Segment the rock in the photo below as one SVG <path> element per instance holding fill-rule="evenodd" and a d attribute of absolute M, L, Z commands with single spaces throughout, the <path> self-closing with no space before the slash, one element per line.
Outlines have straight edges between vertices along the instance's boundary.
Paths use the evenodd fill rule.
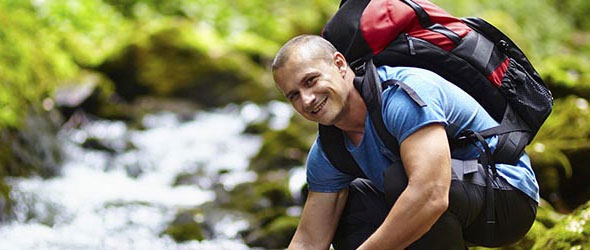
<path fill-rule="evenodd" d="M 564 219 L 558 222 L 555 226 L 539 237 L 533 247 L 533 249 L 586 249 L 590 248 L 590 202 L 588 202 L 578 208 Z"/>
<path fill-rule="evenodd" d="M 10 198 L 10 192 L 11 190 L 10 186 L 6 185 L 3 181 L 4 180 L 0 179 L 0 223 L 5 222 L 13 218 L 12 206 L 12 202 Z"/>
<path fill-rule="evenodd" d="M 274 130 L 268 130 L 263 134 L 264 142 L 257 155 L 252 158 L 249 168 L 261 173 L 275 169 L 289 169 L 293 167 L 302 165 L 307 157 L 307 153 L 314 139 L 317 132 L 317 128 L 315 124 L 305 120 L 298 115 L 295 115 L 286 129 L 276 131 Z"/>
<path fill-rule="evenodd" d="M 121 109 L 120 105 L 122 104 L 120 100 L 115 94 L 113 90 L 113 83 L 106 77 L 100 73 L 89 71 L 84 71 L 74 78 L 56 88 L 53 98 L 56 106 L 68 122 L 70 127 L 77 127 L 90 119 L 85 115 L 90 114 L 96 116 L 105 117 L 105 109 L 106 110 Z M 107 119 L 113 116 L 106 116 Z M 106 114 L 111 114 L 107 112 Z"/>
<path fill-rule="evenodd" d="M 256 247 L 262 247 L 266 249 L 277 249 L 286 248 L 291 240 L 296 230 L 299 221 L 298 217 L 282 216 L 277 218 L 270 223 L 265 227 L 261 229 L 256 230 L 250 233 L 246 238 L 246 242 L 249 246 Z"/>
<path fill-rule="evenodd" d="M 102 151 L 112 154 L 116 153 L 117 151 L 100 140 L 100 139 L 92 137 L 88 137 L 82 144 L 82 148 L 88 149 Z"/>
<path fill-rule="evenodd" d="M 219 38 L 213 37 L 200 37 L 205 35 L 192 22 L 178 20 L 175 24 L 163 29 L 152 31 L 139 41 L 130 45 L 119 54 L 107 60 L 96 69 L 106 74 L 115 84 L 116 92 L 124 99 L 130 102 L 141 96 L 149 95 L 161 97 L 174 97 L 186 99 L 207 107 L 219 107 L 231 102 L 241 102 L 247 100 L 252 100 L 258 102 L 265 101 L 278 96 L 278 92 L 266 83 L 271 81 L 265 67 L 257 64 L 247 57 L 242 55 L 228 46 L 221 40 L 213 44 L 205 44 L 201 41 L 211 41 Z M 213 45 L 217 49 L 210 49 Z"/>
<path fill-rule="evenodd" d="M 287 215 L 287 209 L 295 204 L 288 187 L 288 172 L 283 170 L 276 170 L 274 171 L 269 171 L 262 175 L 259 175 L 257 181 L 249 183 L 243 183 L 236 186 L 235 188 L 228 192 L 223 189 L 217 189 L 217 197 L 216 201 L 221 203 L 219 206 L 225 209 L 237 210 L 241 212 L 249 215 L 250 223 L 250 227 L 246 230 L 242 231 L 241 234 L 248 245 L 252 247 L 261 247 L 268 249 L 285 248 L 289 242 L 297 225 L 298 219 Z M 227 196 L 218 192 L 224 192 L 230 196 L 224 199 Z"/>
<path fill-rule="evenodd" d="M 254 214 L 259 214 L 261 219 L 263 217 L 268 217 L 269 214 L 275 214 L 274 212 L 266 211 L 266 209 L 278 209 L 282 211 L 291 206 L 295 205 L 295 203 L 288 188 L 288 180 L 287 173 L 283 171 L 275 171 L 259 176 L 257 181 L 250 183 L 245 183 L 239 184 L 229 192 L 230 197 L 225 204 L 220 204 L 224 207 L 231 209 L 235 209 Z"/>
<path fill-rule="evenodd" d="M 170 235 L 176 242 L 182 242 L 192 240 L 196 240 L 200 241 L 205 239 L 205 235 L 201 222 L 198 221 L 200 216 L 199 211 L 196 210 L 180 211 L 174 220 L 162 233 Z"/>
<path fill-rule="evenodd" d="M 59 121 L 55 120 L 51 118 L 51 112 L 31 110 L 28 115 L 23 125 L 18 130 L 14 129 L 9 130 L 7 129 L 0 131 L 0 176 L 24 176 L 37 175 L 46 178 L 57 176 L 61 169 L 60 165 L 63 158 L 63 154 L 60 141 L 55 135 L 59 128 Z"/>

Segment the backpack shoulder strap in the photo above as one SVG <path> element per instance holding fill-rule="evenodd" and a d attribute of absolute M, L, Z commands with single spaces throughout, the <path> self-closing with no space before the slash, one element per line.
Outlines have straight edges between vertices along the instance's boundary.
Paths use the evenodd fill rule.
<path fill-rule="evenodd" d="M 343 132 L 335 126 L 327 126 L 319 124 L 319 139 L 325 154 L 332 165 L 341 172 L 360 178 L 367 178 L 363 171 L 348 150 L 346 149 L 345 145 Z"/>
<path fill-rule="evenodd" d="M 365 63 L 365 75 L 361 78 L 359 77 L 355 78 L 355 86 L 360 93 L 367 107 L 373 128 L 374 128 L 382 142 L 392 153 L 399 155 L 399 145 L 398 141 L 387 129 L 384 122 L 382 114 L 382 102 L 381 95 L 384 85 L 397 83 L 397 81 L 387 81 L 383 82 L 383 86 L 379 79 L 376 68 L 371 59 Z"/>
<path fill-rule="evenodd" d="M 354 82 L 355 87 L 360 93 L 367 107 L 372 124 L 383 144 L 394 154 L 399 155 L 399 145 L 397 140 L 394 136 L 390 134 L 386 127 L 382 116 L 381 97 L 382 88 L 374 65 L 370 59 L 365 64 L 365 74 L 359 77 L 355 77 Z M 319 124 L 320 143 L 328 159 L 335 168 L 342 172 L 356 177 L 367 178 L 366 176 L 345 146 L 343 131 L 334 126 L 327 126 Z M 392 81 L 387 81 L 383 84 L 396 84 Z"/>

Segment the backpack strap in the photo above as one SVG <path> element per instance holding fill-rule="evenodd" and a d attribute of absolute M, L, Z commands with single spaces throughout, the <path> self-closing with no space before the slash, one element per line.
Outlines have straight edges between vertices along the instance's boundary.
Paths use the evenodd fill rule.
<path fill-rule="evenodd" d="M 358 178 L 367 178 L 363 171 L 348 150 L 346 150 L 343 132 L 335 126 L 326 126 L 319 123 L 319 139 L 326 156 L 332 165 L 337 169 L 342 172 Z"/>
<path fill-rule="evenodd" d="M 389 133 L 384 123 L 382 115 L 382 105 L 381 95 L 382 89 L 377 72 L 372 60 L 370 60 L 364 64 L 364 75 L 355 77 L 354 82 L 354 86 L 360 93 L 367 107 L 367 111 L 371 120 L 373 127 L 384 145 L 394 154 L 399 155 L 399 144 L 396 138 Z M 343 132 L 338 128 L 334 126 L 327 126 L 319 124 L 319 136 L 322 147 L 328 159 L 335 168 L 344 173 L 360 178 L 367 178 L 363 171 L 347 149 L 346 150 Z M 383 85 L 396 84 L 396 81 L 386 81 Z"/>
<path fill-rule="evenodd" d="M 399 145 L 398 141 L 387 129 L 383 119 L 381 94 L 385 88 L 382 86 L 393 85 L 400 82 L 394 80 L 386 81 L 381 84 L 379 78 L 376 68 L 371 59 L 369 59 L 365 64 L 364 69 L 365 73 L 363 77 L 356 77 L 354 83 L 355 83 L 355 87 L 360 93 L 367 107 L 367 112 L 369 113 L 369 117 L 374 128 L 382 142 L 392 153 L 399 155 Z"/>
<path fill-rule="evenodd" d="M 532 131 L 524 121 L 517 115 L 515 113 L 509 105 L 507 105 L 505 113 L 501 122 L 499 125 L 491 128 L 480 131 L 477 134 L 484 138 L 489 138 L 498 135 L 498 141 L 492 157 L 495 163 L 503 163 L 512 165 L 516 165 L 522 154 L 532 135 Z M 475 141 L 481 141 L 474 137 L 470 131 L 463 131 L 458 137 L 448 140 L 452 149 L 462 147 Z"/>
<path fill-rule="evenodd" d="M 401 0 L 406 4 L 412 8 L 416 14 L 421 25 L 425 29 L 440 33 L 450 39 L 454 44 L 458 44 L 461 40 L 461 37 L 457 34 L 443 25 L 437 23 L 433 23 L 428 13 L 418 4 L 412 0 Z"/>

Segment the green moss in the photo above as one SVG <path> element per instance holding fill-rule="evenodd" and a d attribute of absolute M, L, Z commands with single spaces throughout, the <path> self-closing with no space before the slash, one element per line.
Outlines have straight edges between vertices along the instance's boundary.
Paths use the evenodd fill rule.
<path fill-rule="evenodd" d="M 199 210 L 192 210 L 180 211 L 176 216 L 175 220 L 161 233 L 170 235 L 174 240 L 178 242 L 182 242 L 192 240 L 196 240 L 200 241 L 205 238 L 204 233 L 202 226 L 199 222 L 195 221 L 195 216 L 203 216 Z"/>
<path fill-rule="evenodd" d="M 5 184 L 2 178 L 0 178 L 0 222 L 6 221 L 7 220 L 12 217 L 12 202 L 10 198 L 10 195 L 11 187 Z"/>
<path fill-rule="evenodd" d="M 293 167 L 302 165 L 307 157 L 307 153 L 315 137 L 317 129 L 316 124 L 305 120 L 296 113 L 291 120 L 291 122 L 287 128 L 279 131 L 271 130 L 266 131 L 263 136 L 264 142 L 261 148 L 257 154 L 250 162 L 250 168 L 260 173 L 275 169 L 289 169 Z"/>
<path fill-rule="evenodd" d="M 574 211 L 571 215 L 569 215 L 549 230 L 541 237 L 537 241 L 534 246 L 534 249 L 585 249 L 590 247 L 590 201 Z"/>
<path fill-rule="evenodd" d="M 170 226 L 166 229 L 164 233 L 170 235 L 174 240 L 178 242 L 182 242 L 192 240 L 196 240 L 200 241 L 204 239 L 202 231 L 199 225 L 194 223 L 185 223 L 187 224 L 182 224 Z"/>
<path fill-rule="evenodd" d="M 299 219 L 295 217 L 286 216 L 282 216 L 275 219 L 262 229 L 255 230 L 248 235 L 246 239 L 248 245 L 254 247 L 262 247 L 266 249 L 277 249 L 286 248 L 291 240 L 296 230 L 297 226 L 299 222 Z"/>

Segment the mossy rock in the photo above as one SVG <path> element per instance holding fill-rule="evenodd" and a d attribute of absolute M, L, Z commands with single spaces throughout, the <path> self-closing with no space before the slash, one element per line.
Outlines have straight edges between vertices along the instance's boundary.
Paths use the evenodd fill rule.
<path fill-rule="evenodd" d="M 239 210 L 250 213 L 258 213 L 262 210 L 272 208 L 286 208 L 295 204 L 288 187 L 288 173 L 284 171 L 272 171 L 258 177 L 257 181 L 249 183 L 243 183 L 238 185 L 229 192 L 230 199 L 227 199 L 225 204 L 220 204 L 225 208 Z"/>
<path fill-rule="evenodd" d="M 537 134 L 534 141 L 527 148 L 527 152 L 531 158 L 532 164 L 537 175 L 541 192 L 541 196 L 548 200 L 559 212 L 568 212 L 581 205 L 590 199 L 590 188 L 587 181 L 590 176 L 590 170 L 587 166 L 587 156 L 590 152 L 590 106 L 589 100 L 576 96 L 568 96 L 567 98 L 557 99 L 552 112 Z"/>
<path fill-rule="evenodd" d="M 31 109 L 22 127 L 18 129 L 5 129 L 0 131 L 0 176 L 26 176 L 37 175 L 46 178 L 53 177 L 59 174 L 61 170 L 61 163 L 63 159 L 63 153 L 59 139 L 55 137 L 59 128 L 60 119 L 52 119 L 59 114 Z"/>
<path fill-rule="evenodd" d="M 263 134 L 263 138 L 264 142 L 261 148 L 255 157 L 251 160 L 249 168 L 260 173 L 276 169 L 290 169 L 293 167 L 303 165 L 307 156 L 308 151 L 315 138 L 317 131 L 317 125 L 311 122 L 305 120 L 296 113 L 292 118 L 288 127 L 282 130 L 269 130 Z"/>
<path fill-rule="evenodd" d="M 111 58 L 96 68 L 110 77 L 115 83 L 117 93 L 129 102 L 139 96 L 148 95 L 163 97 L 176 97 L 188 99 L 207 107 L 217 107 L 233 102 L 242 102 L 248 100 L 259 102 L 267 101 L 278 96 L 276 92 L 268 82 L 271 82 L 270 77 L 263 66 L 259 65 L 252 61 L 246 56 L 234 51 L 220 40 L 213 44 L 201 42 L 218 39 L 215 35 L 196 28 L 194 24 L 188 21 L 175 20 L 167 27 L 152 31 L 136 42 L 125 48 L 121 54 Z M 204 38 L 207 34 L 212 36 Z"/>
<path fill-rule="evenodd" d="M 277 249 L 286 248 L 291 240 L 296 230 L 299 220 L 297 217 L 286 216 L 282 216 L 275 219 L 262 229 L 256 230 L 250 233 L 246 238 L 246 242 L 249 246 L 256 247 L 262 247 L 266 249 Z"/>
<path fill-rule="evenodd" d="M 533 248 L 534 249 L 590 249 L 590 202 L 588 202 L 581 206 L 572 213 L 562 220 L 538 239 Z"/>
<path fill-rule="evenodd" d="M 12 202 L 10 198 L 10 195 L 11 187 L 7 185 L 3 182 L 3 178 L 0 178 L 0 222 L 4 222 L 8 220 L 13 217 L 12 208 Z"/>
<path fill-rule="evenodd" d="M 196 221 L 195 218 L 199 215 L 199 211 L 196 210 L 180 211 L 174 220 L 162 233 L 170 235 L 176 242 L 183 242 L 192 240 L 196 240 L 200 241 L 205 239 L 205 233 L 200 222 Z"/>

